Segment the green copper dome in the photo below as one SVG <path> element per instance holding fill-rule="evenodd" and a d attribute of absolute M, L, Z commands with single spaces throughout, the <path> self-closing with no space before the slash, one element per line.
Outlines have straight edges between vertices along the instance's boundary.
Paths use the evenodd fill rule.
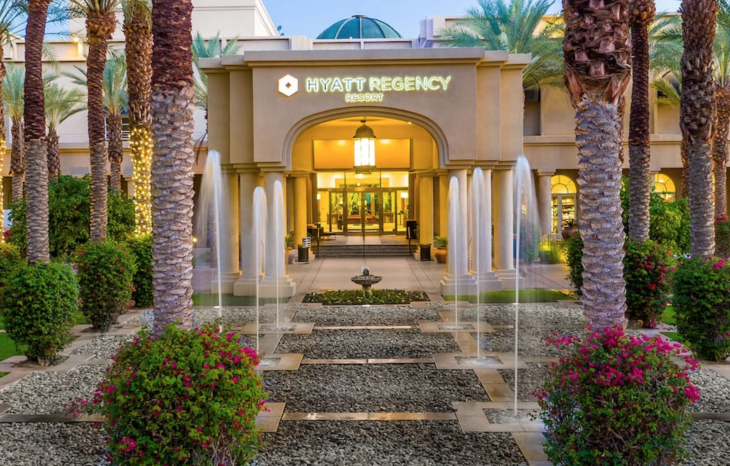
<path fill-rule="evenodd" d="M 402 37 L 396 30 L 386 23 L 380 20 L 361 15 L 356 15 L 349 18 L 338 21 L 329 27 L 320 34 L 316 39 L 369 39 L 398 38 Z"/>

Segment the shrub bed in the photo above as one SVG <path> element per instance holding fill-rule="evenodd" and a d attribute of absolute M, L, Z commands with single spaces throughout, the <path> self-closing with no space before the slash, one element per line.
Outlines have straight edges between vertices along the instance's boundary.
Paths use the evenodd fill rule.
<path fill-rule="evenodd" d="M 84 315 L 89 321 L 95 330 L 106 332 L 117 321 L 117 317 L 126 311 L 132 298 L 133 280 L 136 268 L 134 256 L 129 253 L 125 246 L 109 242 L 97 244 L 88 244 L 77 251 L 78 278 L 80 287 L 81 309 Z"/>
<path fill-rule="evenodd" d="M 574 231 L 564 243 L 566 259 L 566 263 L 569 268 L 569 272 L 568 279 L 570 283 L 574 288 L 578 296 L 582 296 L 583 274 L 582 258 L 583 254 L 583 242 L 579 231 Z"/>
<path fill-rule="evenodd" d="M 218 327 L 210 325 L 190 330 L 183 330 L 171 325 L 157 338 L 144 331 L 132 341 L 126 343 L 117 354 L 105 378 L 97 388 L 91 403 L 84 401 L 74 408 L 92 412 L 101 412 L 105 417 L 104 426 L 109 436 L 109 450 L 113 464 L 138 465 L 186 464 L 219 465 L 246 464 L 257 455 L 261 435 L 254 420 L 261 410 L 267 395 L 264 391 L 262 378 L 254 372 L 260 358 L 253 349 L 241 345 L 240 336 L 232 332 L 219 333 Z"/>
<path fill-rule="evenodd" d="M 667 304 L 671 288 L 669 282 L 670 274 L 674 266 L 674 261 L 671 252 L 651 240 L 641 243 L 630 240 L 626 242 L 626 252 L 623 263 L 626 288 L 627 318 L 638 322 L 643 328 L 654 328 L 661 317 Z"/>
<path fill-rule="evenodd" d="M 699 390 L 690 381 L 687 371 L 698 369 L 697 361 L 685 358 L 687 364 L 683 369 L 673 363 L 669 357 L 678 354 L 681 345 L 656 338 L 626 336 L 620 327 L 593 333 L 584 342 L 573 336 L 549 339 L 549 343 L 573 348 L 570 356 L 561 358 L 559 363 L 553 364 L 543 387 L 534 393 L 542 410 L 540 416 L 547 430 L 545 452 L 553 464 L 576 465 L 669 465 L 684 454 L 685 436 L 691 424 L 691 418 L 685 407 L 699 399 Z"/>
<path fill-rule="evenodd" d="M 307 303 L 321 303 L 325 305 L 352 305 L 375 304 L 407 304 L 414 301 L 430 301 L 426 293 L 420 292 L 413 292 L 401 290 L 372 290 L 372 295 L 365 295 L 361 290 L 338 290 L 319 293 L 307 294 L 302 302 Z"/>
<path fill-rule="evenodd" d="M 6 281 L 11 273 L 25 262 L 22 258 L 19 250 L 15 245 L 0 243 L 0 289 L 4 286 Z"/>
<path fill-rule="evenodd" d="M 0 307 L 3 311 L 4 326 L 8 334 L 20 349 L 21 344 L 27 345 L 26 355 L 29 360 L 43 364 L 54 363 L 65 345 L 72 340 L 71 329 L 74 324 L 74 316 L 78 309 L 78 287 L 75 277 L 67 265 L 50 263 L 33 266 L 24 265 L 17 268 L 7 278 L 6 285 L 0 292 Z"/>
<path fill-rule="evenodd" d="M 130 251 L 135 258 L 137 268 L 134 277 L 134 289 L 132 297 L 136 307 L 149 307 L 153 305 L 153 289 L 152 236 L 147 234 L 146 236 L 133 238 L 129 239 L 127 243 Z"/>
<path fill-rule="evenodd" d="M 674 295 L 672 302 L 676 315 L 678 332 L 691 349 L 704 359 L 721 361 L 730 355 L 730 261 L 724 259 L 705 261 L 697 259 L 683 261 L 674 274 L 672 285 Z"/>

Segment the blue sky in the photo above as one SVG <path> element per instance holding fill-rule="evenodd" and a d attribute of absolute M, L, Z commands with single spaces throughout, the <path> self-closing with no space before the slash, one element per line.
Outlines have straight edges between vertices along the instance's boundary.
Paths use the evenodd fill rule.
<path fill-rule="evenodd" d="M 462 15 L 471 7 L 478 5 L 478 0 L 313 0 L 262 0 L 276 26 L 282 25 L 282 31 L 288 35 L 304 35 L 314 38 L 332 23 L 355 14 L 363 14 L 380 19 L 390 24 L 405 37 L 417 37 L 420 20 L 424 19 L 428 16 L 445 15 Z M 676 11 L 680 4 L 680 0 L 657 0 L 657 11 Z M 558 13 L 561 9 L 562 3 L 558 0 L 553 6 L 551 12 Z"/>

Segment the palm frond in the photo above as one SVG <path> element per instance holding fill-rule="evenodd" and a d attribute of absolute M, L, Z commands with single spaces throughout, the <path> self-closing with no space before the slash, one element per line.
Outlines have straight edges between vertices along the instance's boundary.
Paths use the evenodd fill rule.
<path fill-rule="evenodd" d="M 681 97 L 677 81 L 673 81 L 666 77 L 652 81 L 651 85 L 655 90 L 659 91 L 660 95 L 657 99 L 657 102 L 661 105 L 665 105 L 674 109 L 679 109 Z"/>
<path fill-rule="evenodd" d="M 152 5 L 151 0 L 120 0 L 125 20 L 126 23 L 134 19 L 144 21 L 151 27 L 151 15 Z"/>
<path fill-rule="evenodd" d="M 22 65 L 7 65 L 6 70 L 6 75 L 3 80 L 2 98 L 5 111 L 13 122 L 17 122 L 21 121 L 23 117 L 24 103 L 24 93 L 25 67 Z"/>
<path fill-rule="evenodd" d="M 119 115 L 125 112 L 128 108 L 127 76 L 126 55 L 119 53 L 112 53 L 107 60 L 104 71 L 103 88 L 103 101 L 106 112 L 110 115 Z"/>
<path fill-rule="evenodd" d="M 45 88 L 45 100 L 46 122 L 49 130 L 57 128 L 63 122 L 70 117 L 87 109 L 85 93 L 78 89 L 67 89 L 55 83 L 53 83 Z"/>

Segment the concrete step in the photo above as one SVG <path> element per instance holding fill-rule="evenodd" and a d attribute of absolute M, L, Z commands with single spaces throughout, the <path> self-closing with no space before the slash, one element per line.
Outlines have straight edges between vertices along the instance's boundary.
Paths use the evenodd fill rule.
<path fill-rule="evenodd" d="M 323 258 L 332 258 L 361 257 L 364 255 L 370 257 L 410 257 L 417 248 L 417 245 L 411 245 L 410 250 L 407 244 L 381 244 L 379 245 L 365 245 L 363 250 L 363 245 L 320 245 L 320 248 L 318 257 Z M 312 248 L 316 251 L 316 245 Z"/>

